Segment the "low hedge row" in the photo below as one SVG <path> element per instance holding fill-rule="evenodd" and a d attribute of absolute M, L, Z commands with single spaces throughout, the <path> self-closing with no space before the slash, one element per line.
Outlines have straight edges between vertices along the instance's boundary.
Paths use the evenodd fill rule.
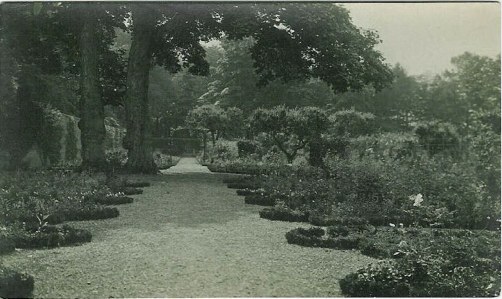
<path fill-rule="evenodd" d="M 33 293 L 34 285 L 34 281 L 33 277 L 29 275 L 24 273 L 20 273 L 8 268 L 0 267 L 0 298 L 31 298 Z"/>
<path fill-rule="evenodd" d="M 325 229 L 315 227 L 310 229 L 298 228 L 290 231 L 286 233 L 286 238 L 289 244 L 294 244 L 302 246 L 311 247 L 317 247 L 337 249 L 354 249 L 358 248 L 359 244 L 363 238 L 363 234 L 349 234 L 345 236 L 337 236 L 335 237 L 325 233 Z"/>
<path fill-rule="evenodd" d="M 228 188 L 233 189 L 256 189 L 258 186 L 252 182 L 239 182 L 235 183 L 228 183 L 227 186 Z"/>
<path fill-rule="evenodd" d="M 151 186 L 152 185 L 148 182 L 138 181 L 140 182 L 126 182 L 124 186 L 124 187 L 137 188 L 142 188 Z"/>
<path fill-rule="evenodd" d="M 98 205 L 87 205 L 89 206 L 84 206 L 78 209 L 65 210 L 58 213 L 65 221 L 75 221 L 94 220 L 114 218 L 119 216 L 119 210 L 114 207 L 106 207 Z"/>
<path fill-rule="evenodd" d="M 361 225 L 370 224 L 369 221 L 363 218 L 357 217 L 349 217 L 339 218 L 324 216 L 316 214 L 311 214 L 309 217 L 309 223 L 316 226 L 321 226 L 344 225 L 350 226 L 357 225 Z"/>
<path fill-rule="evenodd" d="M 43 248 L 51 248 L 63 246 L 76 245 L 92 241 L 92 236 L 89 231 L 81 229 L 76 229 L 66 225 L 61 227 L 51 226 L 47 226 L 38 231 L 30 231 L 17 232 L 12 238 L 16 248 L 24 248 L 28 249 Z"/>
<path fill-rule="evenodd" d="M 126 196 L 107 196 L 103 197 L 97 198 L 93 201 L 99 204 L 106 205 L 113 205 L 128 204 L 133 202 L 134 200 L 133 198 Z"/>
<path fill-rule="evenodd" d="M 269 208 L 265 208 L 259 212 L 260 217 L 265 219 L 272 220 L 282 221 L 295 222 L 308 222 L 308 214 L 298 211 L 293 210 L 285 207 L 276 207 Z"/>
<path fill-rule="evenodd" d="M 256 190 L 250 189 L 237 189 L 236 191 L 237 195 L 241 196 L 245 196 L 255 194 L 256 192 Z"/>
<path fill-rule="evenodd" d="M 124 193 L 126 195 L 135 195 L 142 194 L 143 192 L 143 190 L 138 188 L 130 187 L 125 187 L 121 189 L 120 192 Z"/>
<path fill-rule="evenodd" d="M 270 197 L 259 194 L 255 194 L 251 195 L 245 196 L 245 203 L 248 204 L 258 205 L 265 206 L 274 206 L 276 203 L 275 199 L 274 199 Z"/>
<path fill-rule="evenodd" d="M 223 183 L 227 184 L 232 183 L 239 183 L 248 182 L 252 179 L 251 178 L 250 176 L 239 176 L 237 177 L 229 177 L 222 179 Z"/>

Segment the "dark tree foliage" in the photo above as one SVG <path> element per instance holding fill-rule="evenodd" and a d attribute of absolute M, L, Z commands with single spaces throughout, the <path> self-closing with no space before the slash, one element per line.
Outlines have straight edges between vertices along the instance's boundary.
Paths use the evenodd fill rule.
<path fill-rule="evenodd" d="M 205 51 L 200 42 L 218 38 L 225 34 L 230 39 L 239 39 L 252 36 L 256 42 L 251 50 L 257 72 L 260 78 L 259 83 L 264 84 L 279 78 L 285 81 L 318 78 L 328 83 L 334 91 L 341 92 L 351 89 L 359 89 L 369 84 L 381 89 L 391 78 L 391 73 L 380 53 L 373 48 L 379 42 L 376 34 L 369 31 L 363 32 L 352 24 L 347 10 L 332 4 L 249 4 L 168 3 L 170 4 L 153 4 L 131 5 L 133 20 L 133 39 L 129 59 L 126 110 L 128 127 L 125 144 L 129 152 L 128 166 L 132 171 L 147 172 L 154 170 L 153 158 L 147 140 L 149 116 L 148 111 L 148 65 L 154 64 L 161 65 L 173 73 L 185 68 L 192 74 L 205 75 L 209 72 L 209 66 L 205 58 Z"/>

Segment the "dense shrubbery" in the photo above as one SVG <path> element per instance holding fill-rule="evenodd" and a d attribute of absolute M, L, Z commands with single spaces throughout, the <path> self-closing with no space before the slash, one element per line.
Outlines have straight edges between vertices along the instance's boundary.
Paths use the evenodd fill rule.
<path fill-rule="evenodd" d="M 394 248 L 389 252 L 396 251 L 392 254 L 400 258 L 391 261 L 387 261 L 367 267 L 349 275 L 339 282 L 344 295 L 362 297 L 382 296 L 421 297 L 474 297 L 497 296 L 500 292 L 500 236 L 496 233 L 462 230 L 419 230 L 413 232 L 413 237 L 395 238 L 393 244 Z M 406 234 L 411 232 L 402 232 Z"/>
<path fill-rule="evenodd" d="M 0 298 L 31 298 L 34 287 L 34 281 L 33 277 L 27 274 L 17 272 L 11 269 L 0 266 Z"/>

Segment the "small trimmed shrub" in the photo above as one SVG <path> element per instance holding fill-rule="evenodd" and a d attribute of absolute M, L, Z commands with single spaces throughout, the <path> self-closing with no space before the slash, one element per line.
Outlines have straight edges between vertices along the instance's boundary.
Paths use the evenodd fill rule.
<path fill-rule="evenodd" d="M 246 204 L 250 204 L 266 206 L 274 206 L 276 203 L 276 201 L 272 198 L 271 197 L 259 194 L 255 194 L 251 195 L 245 196 L 245 202 Z"/>
<path fill-rule="evenodd" d="M 314 227 L 309 229 L 299 228 L 290 231 L 286 233 L 286 238 L 289 244 L 294 244 L 302 246 L 311 247 L 324 247 L 324 241 L 321 237 L 325 236 L 325 231 L 321 228 Z"/>
<path fill-rule="evenodd" d="M 49 226 L 44 226 L 41 230 L 33 231 L 25 231 L 23 232 L 19 231 L 12 237 L 16 248 L 25 248 L 29 249 L 38 248 L 52 248 L 62 246 L 75 245 L 90 242 L 92 238 L 91 232 L 80 229 L 75 229 L 69 226 L 65 225 L 61 227 Z"/>
<path fill-rule="evenodd" d="M 0 267 L 0 298 L 31 298 L 34 287 L 34 280 L 32 276 L 24 273 L 20 273 L 8 268 Z"/>
<path fill-rule="evenodd" d="M 303 213 L 299 211 L 295 211 L 285 207 L 280 207 L 276 206 L 271 208 L 265 208 L 259 212 L 260 217 L 265 219 L 272 220 L 284 221 L 295 222 L 308 222 L 308 214 Z"/>

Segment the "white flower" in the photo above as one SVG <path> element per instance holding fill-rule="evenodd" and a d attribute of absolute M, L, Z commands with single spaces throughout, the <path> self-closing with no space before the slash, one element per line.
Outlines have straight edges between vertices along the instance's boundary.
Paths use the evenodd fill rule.
<path fill-rule="evenodd" d="M 391 223 L 389 223 L 389 226 L 394 227 L 395 227 L 395 224 Z"/>
<path fill-rule="evenodd" d="M 419 193 L 420 194 L 409 196 L 410 201 L 411 200 L 414 201 L 413 206 L 417 207 L 421 206 L 421 204 L 424 200 L 423 195 Z"/>

